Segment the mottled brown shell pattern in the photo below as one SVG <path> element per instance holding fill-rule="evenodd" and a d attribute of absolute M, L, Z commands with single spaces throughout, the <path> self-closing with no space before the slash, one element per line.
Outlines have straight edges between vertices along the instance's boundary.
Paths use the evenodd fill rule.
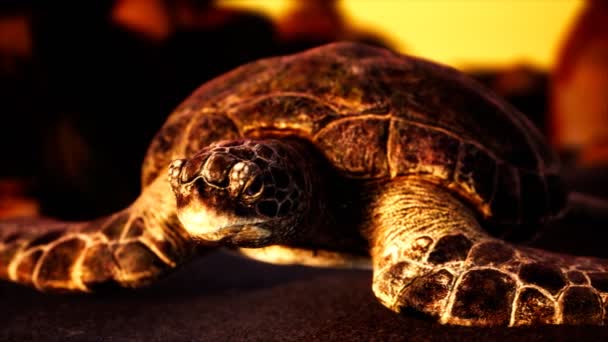
<path fill-rule="evenodd" d="M 174 112 L 149 149 L 144 167 L 143 181 L 147 184 L 162 172 L 171 159 L 187 157 L 219 138 L 279 136 L 294 135 L 311 141 L 344 176 L 363 180 L 394 177 L 414 174 L 450 188 L 470 202 L 483 215 L 501 223 L 514 223 L 542 221 L 557 215 L 564 206 L 565 201 L 558 175 L 559 163 L 541 135 L 523 115 L 456 70 L 412 57 L 398 55 L 383 49 L 348 43 L 337 43 L 296 55 L 266 59 L 243 66 L 202 86 Z"/>

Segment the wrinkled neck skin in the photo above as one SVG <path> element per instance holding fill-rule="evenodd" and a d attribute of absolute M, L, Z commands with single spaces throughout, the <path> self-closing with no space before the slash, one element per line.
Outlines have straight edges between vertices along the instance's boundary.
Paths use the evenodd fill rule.
<path fill-rule="evenodd" d="M 364 202 L 361 197 L 362 189 L 361 183 L 341 176 L 320 153 L 310 143 L 295 141 L 292 143 L 298 147 L 305 163 L 301 165 L 311 185 L 311 195 L 307 210 L 303 216 L 294 226 L 293 234 L 277 244 L 298 247 L 309 248 L 313 250 L 327 250 L 345 252 L 360 255 L 368 255 L 368 242 L 361 234 L 360 227 L 362 227 L 362 206 Z"/>
<path fill-rule="evenodd" d="M 304 179 L 306 195 L 301 198 L 301 210 L 284 219 L 278 219 L 272 223 L 276 226 L 271 228 L 285 233 L 279 235 L 271 244 L 288 245 L 293 246 L 314 245 L 319 239 L 319 233 L 327 229 L 327 222 L 333 221 L 330 199 L 328 197 L 332 171 L 324 159 L 309 143 L 295 139 L 282 139 L 281 143 L 288 144 L 295 153 L 290 156 L 290 163 L 293 163 L 295 169 L 300 171 Z M 269 244 L 265 244 L 254 247 L 264 247 Z"/>

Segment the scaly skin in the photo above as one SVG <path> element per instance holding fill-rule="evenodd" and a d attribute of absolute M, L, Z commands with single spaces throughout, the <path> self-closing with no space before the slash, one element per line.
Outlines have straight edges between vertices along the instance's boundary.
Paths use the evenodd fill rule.
<path fill-rule="evenodd" d="M 415 311 L 430 315 L 442 323 L 461 325 L 506 325 L 513 326 L 539 324 L 606 324 L 606 300 L 608 296 L 608 260 L 557 254 L 530 248 L 519 247 L 489 236 L 481 227 L 473 211 L 450 193 L 441 187 L 413 178 L 404 178 L 380 185 L 372 193 L 372 210 L 368 224 L 372 238 L 372 254 L 374 269 L 373 291 L 385 306 L 396 312 Z"/>
<path fill-rule="evenodd" d="M 137 287 L 147 284 L 174 267 L 193 254 L 193 247 L 175 214 L 175 201 L 171 195 L 166 176 L 149 186 L 143 194 L 131 207 L 112 215 L 89 222 L 64 222 L 35 219 L 24 219 L 0 222 L 0 277 L 15 282 L 31 286 L 43 291 L 67 291 L 88 292 L 98 288 L 113 284 L 125 287 Z"/>

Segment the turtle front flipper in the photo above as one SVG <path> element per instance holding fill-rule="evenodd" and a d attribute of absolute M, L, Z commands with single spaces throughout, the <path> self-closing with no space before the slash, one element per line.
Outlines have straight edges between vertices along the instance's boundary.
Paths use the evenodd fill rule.
<path fill-rule="evenodd" d="M 370 214 L 372 254 L 374 270 L 373 291 L 384 305 L 396 312 L 419 312 L 435 318 L 441 323 L 471 326 L 553 324 L 603 324 L 606 320 L 606 299 L 608 295 L 608 261 L 592 258 L 567 256 L 529 248 L 515 246 L 489 236 L 480 226 L 472 210 L 445 189 L 423 181 L 406 178 L 377 187 Z"/>
<path fill-rule="evenodd" d="M 115 214 L 89 222 L 63 222 L 39 219 L 24 219 L 0 221 L 0 278 L 32 286 L 42 291 L 64 291 L 89 292 L 104 286 L 113 284 L 125 287 L 138 287 L 148 283 L 179 264 L 193 253 L 193 249 L 175 214 L 175 202 L 165 178 L 157 181 L 148 187 L 140 197 L 131 207 Z"/>

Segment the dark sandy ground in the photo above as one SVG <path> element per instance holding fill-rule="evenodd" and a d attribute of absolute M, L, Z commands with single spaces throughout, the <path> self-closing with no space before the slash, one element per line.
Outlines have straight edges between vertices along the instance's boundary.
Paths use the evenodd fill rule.
<path fill-rule="evenodd" d="M 371 291 L 371 272 L 356 270 L 337 270 L 263 264 L 221 252 L 214 252 L 190 263 L 168 277 L 148 288 L 132 291 L 127 290 L 91 296 L 42 294 L 14 284 L 0 282 L 0 340 L 19 341 L 294 341 L 379 341 L 459 340 L 474 341 L 506 340 L 595 341 L 608 340 L 608 327 L 583 327 L 549 326 L 530 328 L 475 328 L 443 326 L 418 317 L 396 315 L 377 303 Z M 577 249 L 601 256 L 608 256 L 605 246 L 608 226 L 601 224 L 584 224 L 575 220 L 556 228 L 555 233 L 538 242 L 543 245 L 567 249 Z M 576 188 L 601 193 L 602 186 L 594 186 L 608 178 L 607 168 L 578 174 L 570 178 Z"/>
<path fill-rule="evenodd" d="M 43 295 L 29 289 L 6 283 L 0 284 L 0 299 L 2 303 L 0 339 L 18 341 L 34 340 L 39 341 L 323 341 L 476 340 L 573 340 L 581 341 L 608 340 L 608 328 L 596 327 L 483 328 L 446 327 L 420 318 L 395 315 L 376 302 L 370 288 L 371 273 L 366 271 L 332 270 L 268 265 L 219 252 L 197 260 L 153 286 L 145 289 L 94 296 L 67 295 Z"/>

